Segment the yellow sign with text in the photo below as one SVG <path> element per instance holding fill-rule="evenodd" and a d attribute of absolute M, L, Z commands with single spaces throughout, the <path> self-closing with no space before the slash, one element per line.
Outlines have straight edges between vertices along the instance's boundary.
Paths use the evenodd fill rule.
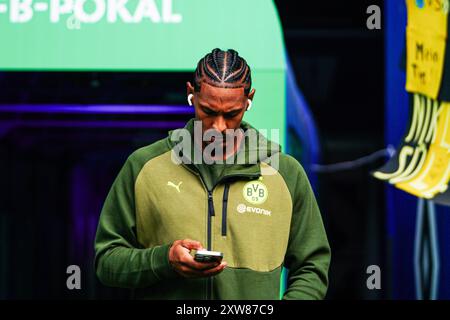
<path fill-rule="evenodd" d="M 406 80 L 406 90 L 415 93 L 421 93 L 433 99 L 437 99 L 441 83 L 443 71 L 446 46 L 449 4 L 449 0 L 418 1 L 414 0 L 406 0 L 408 17 L 408 24 L 406 30 L 407 53 Z"/>

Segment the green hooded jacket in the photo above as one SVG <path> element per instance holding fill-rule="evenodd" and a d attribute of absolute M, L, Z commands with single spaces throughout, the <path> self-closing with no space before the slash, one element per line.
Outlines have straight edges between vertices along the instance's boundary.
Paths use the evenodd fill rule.
<path fill-rule="evenodd" d="M 257 138 L 256 150 L 245 139 L 247 148 L 239 151 L 236 156 L 245 156 L 245 163 L 222 166 L 213 176 L 207 176 L 211 171 L 188 161 L 194 158 L 176 148 L 176 130 L 170 132 L 168 137 L 137 150 L 129 156 L 114 182 L 105 201 L 100 217 L 95 242 L 95 269 L 98 277 L 104 285 L 134 289 L 134 297 L 140 299 L 280 299 L 323 299 L 327 290 L 330 249 L 319 210 L 312 190 L 304 170 L 294 158 L 281 152 L 278 145 L 266 139 L 255 130 Z M 175 272 L 168 260 L 169 248 L 174 241 L 188 238 L 199 241 L 209 250 L 222 251 L 228 266 L 219 274 L 211 278 L 186 279 Z M 289 270 L 286 291 L 281 293 L 281 274 L 283 265 Z M 192 134 L 194 119 L 190 119 L 185 128 Z M 242 122 L 241 127 L 246 133 L 249 128 L 253 129 L 248 123 Z"/>

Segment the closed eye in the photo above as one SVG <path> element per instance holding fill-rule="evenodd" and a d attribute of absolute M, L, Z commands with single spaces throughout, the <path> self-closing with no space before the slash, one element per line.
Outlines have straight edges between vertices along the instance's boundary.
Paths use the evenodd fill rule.
<path fill-rule="evenodd" d="M 202 107 L 202 110 L 205 114 L 210 115 L 217 115 L 217 112 L 214 111 L 206 107 Z"/>
<path fill-rule="evenodd" d="M 224 117 L 227 118 L 232 118 L 236 116 L 240 113 L 241 110 L 234 110 L 236 111 L 229 112 L 224 114 Z"/>

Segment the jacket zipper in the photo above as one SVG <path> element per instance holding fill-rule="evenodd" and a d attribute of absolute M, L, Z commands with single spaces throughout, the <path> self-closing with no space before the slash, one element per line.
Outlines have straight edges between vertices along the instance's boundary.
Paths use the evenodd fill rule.
<path fill-rule="evenodd" d="M 250 180 L 260 176 L 258 175 L 252 175 L 254 176 L 240 174 L 228 175 L 223 176 L 221 180 L 216 183 L 213 187 L 211 191 L 207 188 L 200 174 L 189 168 L 183 164 L 185 168 L 193 173 L 198 176 L 204 188 L 207 192 L 208 196 L 208 205 L 207 228 L 207 249 L 211 251 L 212 233 L 212 228 L 211 226 L 212 216 L 215 216 L 214 207 L 213 196 L 213 192 L 216 186 L 222 181 L 226 178 L 231 177 L 248 177 L 249 181 Z M 224 203 L 223 218 L 225 218 L 225 234 L 226 232 L 226 213 L 228 197 L 229 188 L 229 184 L 226 183 L 224 193 Z M 207 294 L 206 299 L 209 300 L 212 298 L 213 286 L 213 281 L 212 277 L 207 277 Z M 222 235 L 224 231 L 224 223 L 222 220 Z M 225 192 L 226 194 L 226 203 L 225 200 Z"/>
<path fill-rule="evenodd" d="M 215 215 L 214 213 L 213 198 L 212 193 L 214 189 L 211 191 L 208 190 L 200 174 L 197 172 L 191 169 L 187 166 L 183 164 L 181 165 L 199 178 L 204 189 L 207 193 L 208 197 L 208 202 L 207 225 L 207 243 L 206 245 L 208 250 L 211 250 L 211 217 Z M 206 296 L 206 300 L 210 300 L 212 293 L 212 283 L 211 278 L 207 278 Z"/>
<path fill-rule="evenodd" d="M 208 202 L 207 225 L 207 241 L 206 245 L 208 250 L 211 250 L 212 235 L 211 224 L 212 220 L 212 216 L 215 216 L 214 207 L 213 196 L 212 194 L 215 187 L 216 186 L 213 187 L 211 191 L 207 188 L 200 174 L 191 169 L 184 165 L 183 165 L 187 170 L 198 176 L 208 196 Z M 212 278 L 208 277 L 206 283 L 207 281 L 206 296 L 206 300 L 210 300 L 212 296 L 213 287 Z"/>
<path fill-rule="evenodd" d="M 212 191 L 213 193 L 214 187 L 211 192 L 208 189 L 208 215 L 207 219 L 208 223 L 207 228 L 207 249 L 212 251 L 211 247 L 212 237 L 212 228 L 211 224 L 212 220 L 212 216 L 215 216 L 213 198 Z M 209 300 L 212 298 L 213 286 L 213 281 L 212 277 L 208 277 L 207 280 L 207 300 Z"/>
<path fill-rule="evenodd" d="M 223 199 L 222 212 L 222 236 L 226 236 L 227 234 L 227 213 L 228 197 L 230 185 L 229 183 L 226 183 L 224 189 Z"/>
<path fill-rule="evenodd" d="M 214 205 L 212 191 L 209 191 L 208 189 L 208 226 L 207 245 L 207 249 L 210 250 L 211 250 L 211 217 L 216 215 L 215 214 L 214 209 Z"/>

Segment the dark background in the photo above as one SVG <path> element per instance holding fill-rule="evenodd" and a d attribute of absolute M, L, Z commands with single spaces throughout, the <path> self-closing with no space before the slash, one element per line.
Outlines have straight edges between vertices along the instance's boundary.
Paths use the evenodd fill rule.
<path fill-rule="evenodd" d="M 103 287 L 94 276 L 92 262 L 93 252 L 92 243 L 99 212 L 112 181 L 126 158 L 133 150 L 165 136 L 167 129 L 153 130 L 115 126 L 120 120 L 145 121 L 145 117 L 100 115 L 57 116 L 48 114 L 45 119 L 67 124 L 42 127 L 33 124 L 0 133 L 0 262 L 0 298 L 68 298 L 125 298 L 129 291 Z M 377 4 L 383 9 L 381 1 L 361 1 L 349 3 L 341 1 L 275 1 L 284 30 L 286 48 L 299 85 L 310 107 L 319 131 L 323 165 L 356 159 L 384 148 L 384 30 L 367 30 L 367 5 Z M 332 258 L 328 299 L 373 299 L 390 297 L 386 277 L 382 278 L 382 290 L 369 291 L 366 286 L 366 267 L 374 263 L 382 268 L 386 264 L 384 189 L 383 184 L 370 177 L 369 172 L 383 164 L 382 159 L 351 170 L 331 173 L 319 173 L 319 182 L 316 192 L 332 249 Z M 64 103 L 89 104 L 186 104 L 185 83 L 192 75 L 187 73 L 59 72 L 0 72 L 0 104 Z M 66 267 L 72 264 L 80 265 L 82 272 L 82 290 L 69 291 L 66 287 Z M 103 128 L 81 128 L 71 124 L 75 120 L 92 121 L 99 119 L 112 124 Z M 1 120 L 38 121 L 42 115 L 1 114 Z M 188 116 L 170 116 L 170 121 L 184 121 Z"/>
<path fill-rule="evenodd" d="M 355 159 L 384 148 L 384 30 L 369 30 L 366 26 L 366 8 L 372 4 L 379 5 L 383 14 L 383 1 L 355 1 L 351 2 L 327 1 L 292 2 L 276 1 L 284 31 L 286 47 L 294 69 L 298 84 L 310 106 L 319 131 L 323 164 L 331 164 Z M 382 277 L 382 290 L 369 291 L 366 286 L 366 267 L 372 264 L 379 265 L 382 270 L 385 263 L 384 223 L 385 213 L 383 184 L 369 176 L 369 172 L 383 164 L 384 158 L 356 169 L 332 173 L 319 173 L 319 187 L 316 193 L 324 219 L 332 251 L 332 261 L 330 271 L 330 285 L 327 297 L 331 299 L 367 299 L 388 298 L 386 278 Z"/>

